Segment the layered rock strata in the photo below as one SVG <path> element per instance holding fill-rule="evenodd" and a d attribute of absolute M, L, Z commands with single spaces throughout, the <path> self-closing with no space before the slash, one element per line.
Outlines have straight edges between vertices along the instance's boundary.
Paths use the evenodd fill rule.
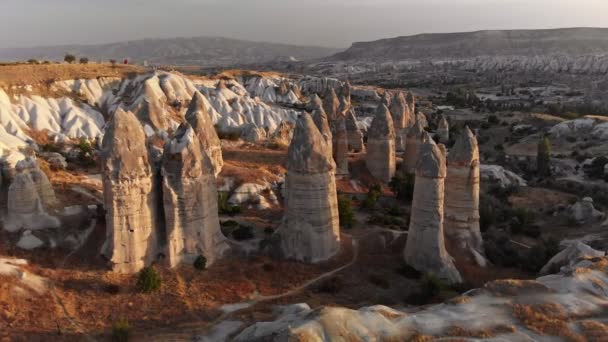
<path fill-rule="evenodd" d="M 192 264 L 198 256 L 205 256 L 208 266 L 220 258 L 229 249 L 226 239 L 221 233 L 218 214 L 217 191 L 214 175 L 211 171 L 210 160 L 201 147 L 192 127 L 184 122 L 178 129 L 173 139 L 165 145 L 162 167 L 163 185 L 163 202 L 166 224 L 166 256 L 171 268 L 181 263 Z"/>
<path fill-rule="evenodd" d="M 445 158 L 430 136 L 425 132 L 424 142 L 420 148 L 420 157 L 417 164 L 410 223 L 404 255 L 406 263 L 420 272 L 432 272 L 442 279 L 450 283 L 460 283 L 462 279 L 445 247 L 444 240 L 444 183 L 446 176 L 446 163 Z"/>
<path fill-rule="evenodd" d="M 152 263 L 161 251 L 159 245 L 159 222 L 157 202 L 158 196 L 155 191 L 155 177 L 145 142 L 145 133 L 137 118 L 133 113 L 118 108 L 106 130 L 101 153 L 102 177 L 107 230 L 105 243 L 102 252 L 110 261 L 114 271 L 122 273 L 133 273 Z"/>
<path fill-rule="evenodd" d="M 392 118 L 389 110 L 385 105 L 381 104 L 377 109 L 375 115 L 368 133 L 366 160 L 366 165 L 373 177 L 383 182 L 389 182 L 395 174 L 396 165 L 395 152 L 395 131 Z"/>
<path fill-rule="evenodd" d="M 331 156 L 331 146 L 322 135 L 309 114 L 303 114 L 297 121 L 293 139 L 289 148 L 287 171 L 285 183 L 286 191 L 286 212 L 282 224 L 277 233 L 280 239 L 280 247 L 284 257 L 310 263 L 315 263 L 329 259 L 339 251 L 340 247 L 339 217 L 338 213 L 335 177 L 335 164 Z"/>
<path fill-rule="evenodd" d="M 479 169 L 480 163 L 477 139 L 467 126 L 459 137 L 448 155 L 447 164 L 447 172 L 445 194 L 445 234 L 462 255 L 477 262 L 481 267 L 486 265 L 483 249 L 483 242 L 480 230 L 479 219 L 479 197 L 480 173 Z"/>

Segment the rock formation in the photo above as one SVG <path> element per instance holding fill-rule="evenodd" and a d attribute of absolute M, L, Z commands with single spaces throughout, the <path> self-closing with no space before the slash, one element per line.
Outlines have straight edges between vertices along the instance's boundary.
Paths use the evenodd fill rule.
<path fill-rule="evenodd" d="M 336 163 L 336 175 L 349 175 L 348 164 L 348 135 L 346 127 L 346 119 L 344 116 L 340 116 L 336 122 L 336 127 L 335 148 L 334 159 Z"/>
<path fill-rule="evenodd" d="M 445 247 L 443 226 L 444 222 L 444 182 L 446 175 L 446 163 L 445 158 L 430 136 L 425 132 L 424 142 L 420 147 L 420 154 L 416 169 L 416 173 L 409 231 L 404 254 L 406 263 L 421 272 L 431 272 L 450 283 L 460 283 L 462 279 Z"/>
<path fill-rule="evenodd" d="M 323 108 L 328 117 L 329 122 L 331 128 L 331 124 L 336 120 L 339 113 L 340 105 L 340 101 L 337 96 L 334 89 L 330 88 L 326 94 L 323 100 Z"/>
<path fill-rule="evenodd" d="M 568 208 L 568 213 L 571 219 L 578 224 L 592 223 L 605 219 L 605 214 L 594 207 L 593 203 L 593 199 L 590 197 L 586 197 L 579 201 L 578 201 Z"/>
<path fill-rule="evenodd" d="M 272 134 L 270 136 L 270 142 L 277 145 L 281 147 L 288 147 L 292 139 L 293 135 L 293 131 L 295 126 L 293 123 L 286 121 L 282 121 Z"/>
<path fill-rule="evenodd" d="M 37 167 L 32 170 L 32 161 L 35 166 L 35 161 L 25 159 L 17 163 L 16 169 L 16 173 L 8 189 L 7 202 L 7 218 L 4 224 L 5 230 L 12 232 L 22 229 L 31 230 L 50 228 L 57 228 L 61 225 L 57 218 L 46 213 L 44 209 L 44 203 L 42 198 L 45 197 L 45 201 L 57 200 L 56 199 L 47 177 Z"/>
<path fill-rule="evenodd" d="M 105 132 L 101 154 L 102 178 L 104 193 L 104 204 L 106 211 L 106 241 L 101 251 L 110 261 L 114 271 L 122 273 L 135 273 L 155 260 L 160 251 L 157 234 L 159 230 L 157 198 L 154 187 L 155 183 L 155 177 L 146 147 L 144 130 L 134 114 L 118 108 Z"/>
<path fill-rule="evenodd" d="M 204 97 L 200 92 L 196 91 L 193 96 L 185 116 L 187 122 L 191 125 L 199 139 L 203 149 L 211 159 L 211 163 L 213 167 L 214 175 L 216 176 L 220 173 L 223 166 L 223 160 L 221 147 L 221 143 L 207 110 Z"/>
<path fill-rule="evenodd" d="M 406 137 L 406 146 L 403 163 L 403 168 L 406 173 L 414 173 L 417 165 L 418 155 L 418 151 L 422 136 L 424 132 L 423 128 L 418 120 L 416 120 L 414 126 L 408 130 Z"/>
<path fill-rule="evenodd" d="M 483 253 L 483 243 L 479 223 L 479 187 L 480 181 L 478 141 L 467 126 L 463 133 L 458 138 L 454 146 L 450 151 L 447 162 L 447 174 L 445 190 L 445 234 L 450 239 L 461 254 L 475 261 L 481 266 L 485 266 L 486 262 Z"/>
<path fill-rule="evenodd" d="M 429 126 L 428 121 L 426 115 L 422 112 L 417 112 L 415 116 L 416 121 L 420 122 L 421 125 L 423 129 L 428 127 Z"/>
<path fill-rule="evenodd" d="M 395 152 L 395 131 L 390 113 L 388 109 L 385 105 L 381 104 L 377 109 L 369 130 L 368 135 L 366 159 L 366 165 L 371 174 L 377 179 L 383 182 L 389 182 L 394 176 L 396 167 Z"/>
<path fill-rule="evenodd" d="M 408 92 L 407 96 L 406 94 L 406 101 L 408 105 L 411 115 L 414 116 L 416 112 L 415 98 L 413 94 L 411 92 Z"/>
<path fill-rule="evenodd" d="M 365 146 L 363 140 L 363 134 L 357 125 L 357 121 L 355 117 L 354 110 L 351 108 L 346 114 L 346 121 L 345 121 L 347 132 L 348 147 L 350 151 L 357 152 L 365 152 Z"/>
<path fill-rule="evenodd" d="M 267 135 L 266 131 L 263 127 L 259 127 L 254 123 L 251 123 L 244 125 L 241 131 L 241 139 L 247 142 L 251 142 L 252 143 L 261 141 L 266 139 Z"/>
<path fill-rule="evenodd" d="M 143 96 L 138 104 L 137 102 L 134 108 L 130 108 L 144 125 L 149 125 L 155 131 L 161 130 L 166 131 L 169 126 L 167 119 L 168 116 L 165 108 L 167 99 L 163 91 L 159 86 L 157 77 L 153 77 L 143 82 Z"/>
<path fill-rule="evenodd" d="M 449 140 L 449 124 L 446 118 L 442 115 L 437 128 L 437 134 L 439 142 L 444 144 L 448 142 Z"/>
<path fill-rule="evenodd" d="M 312 119 L 316 126 L 328 145 L 330 146 L 329 151 L 329 155 L 333 160 L 333 135 L 330 127 L 328 118 L 322 106 L 314 110 L 312 114 Z"/>
<path fill-rule="evenodd" d="M 189 124 L 183 123 L 178 129 L 173 139 L 165 145 L 162 170 L 163 182 L 163 198 L 167 237 L 166 256 L 171 268 L 181 263 L 191 264 L 200 254 L 205 257 L 208 265 L 221 257 L 228 248 L 226 239 L 221 233 L 218 214 L 217 191 L 215 181 L 215 177 L 212 172 L 209 158 L 201 149 L 201 145 L 192 128 Z"/>
<path fill-rule="evenodd" d="M 52 185 L 47 176 L 39 167 L 35 157 L 29 157 L 18 162 L 16 166 L 17 171 L 29 173 L 33 182 L 34 182 L 36 191 L 40 199 L 43 209 L 47 210 L 55 207 L 58 202 L 54 191 Z"/>
<path fill-rule="evenodd" d="M 405 136 L 406 120 L 406 116 L 409 112 L 405 97 L 402 92 L 396 92 L 393 96 L 391 100 L 389 109 L 392 116 L 395 130 L 396 134 L 396 150 L 402 153 L 405 149 Z"/>
<path fill-rule="evenodd" d="M 329 259 L 339 251 L 340 245 L 339 219 L 335 178 L 335 164 L 331 156 L 331 145 L 327 143 L 310 116 L 305 113 L 297 121 L 293 139 L 288 151 L 288 160 L 285 184 L 287 195 L 285 202 L 286 212 L 281 226 L 278 231 L 282 253 L 284 257 L 310 263 L 314 263 Z"/>

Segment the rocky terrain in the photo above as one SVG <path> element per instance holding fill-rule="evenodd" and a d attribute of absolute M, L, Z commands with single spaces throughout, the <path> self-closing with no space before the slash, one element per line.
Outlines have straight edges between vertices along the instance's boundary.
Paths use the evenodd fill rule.
<path fill-rule="evenodd" d="M 550 340 L 601 341 L 606 332 L 606 213 L 608 209 L 605 117 L 597 115 L 568 115 L 484 107 L 473 101 L 446 106 L 447 94 L 427 93 L 417 88 L 386 89 L 366 82 L 302 74 L 232 70 L 209 76 L 173 70 L 128 69 L 94 64 L 57 67 L 30 65 L 36 77 L 15 78 L 15 69 L 25 70 L 22 65 L 0 65 L 0 149 L 1 182 L 0 189 L 0 337 L 10 340 L 116 339 L 125 334 L 136 340 L 268 341 L 365 340 L 385 341 L 449 339 L 484 340 Z"/>
<path fill-rule="evenodd" d="M 96 45 L 47 46 L 26 48 L 0 48 L 0 60 L 7 61 L 16 61 L 34 58 L 40 60 L 61 61 L 66 53 L 87 57 L 92 60 L 105 61 L 112 59 L 121 61 L 125 58 L 132 62 L 139 63 L 147 62 L 156 65 L 195 65 L 209 67 L 223 66 L 228 67 L 256 63 L 279 62 L 294 62 L 321 58 L 326 57 L 338 51 L 339 49 L 260 42 L 256 42 L 218 37 L 194 37 L 190 38 L 154 39 L 147 39 Z"/>

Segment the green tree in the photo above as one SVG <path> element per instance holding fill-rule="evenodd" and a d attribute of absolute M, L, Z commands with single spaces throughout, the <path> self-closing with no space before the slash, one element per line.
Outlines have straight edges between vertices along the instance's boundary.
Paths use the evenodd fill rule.
<path fill-rule="evenodd" d="M 544 136 L 539 142 L 537 148 L 537 172 L 539 177 L 544 178 L 550 176 L 551 171 L 550 168 L 550 163 L 551 145 L 548 137 Z"/>
<path fill-rule="evenodd" d="M 162 281 L 160 276 L 154 267 L 150 266 L 148 267 L 144 267 L 139 273 L 136 287 L 140 291 L 146 293 L 150 293 L 159 290 L 161 286 L 161 281 Z"/>
<path fill-rule="evenodd" d="M 76 60 L 76 57 L 74 55 L 70 54 L 66 54 L 64 58 L 64 61 L 71 64 L 72 63 Z"/>
<path fill-rule="evenodd" d="M 89 60 L 88 58 L 84 57 L 83 57 L 79 59 L 79 63 L 82 64 L 88 64 Z"/>
<path fill-rule="evenodd" d="M 353 225 L 355 220 L 354 217 L 354 212 L 352 207 L 352 203 L 351 199 L 343 195 L 338 195 L 338 204 L 339 216 L 340 226 L 344 228 L 351 228 Z"/>

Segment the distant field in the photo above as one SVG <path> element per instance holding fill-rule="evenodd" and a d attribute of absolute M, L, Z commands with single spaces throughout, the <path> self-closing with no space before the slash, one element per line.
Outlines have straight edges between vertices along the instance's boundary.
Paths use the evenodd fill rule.
<path fill-rule="evenodd" d="M 23 85 L 32 85 L 54 81 L 85 78 L 86 79 L 101 77 L 125 77 L 131 74 L 144 72 L 145 68 L 133 65 L 119 65 L 113 66 L 108 63 L 101 64 L 97 63 L 81 64 L 42 64 L 8 63 L 4 64 L 0 63 L 0 86 Z"/>

